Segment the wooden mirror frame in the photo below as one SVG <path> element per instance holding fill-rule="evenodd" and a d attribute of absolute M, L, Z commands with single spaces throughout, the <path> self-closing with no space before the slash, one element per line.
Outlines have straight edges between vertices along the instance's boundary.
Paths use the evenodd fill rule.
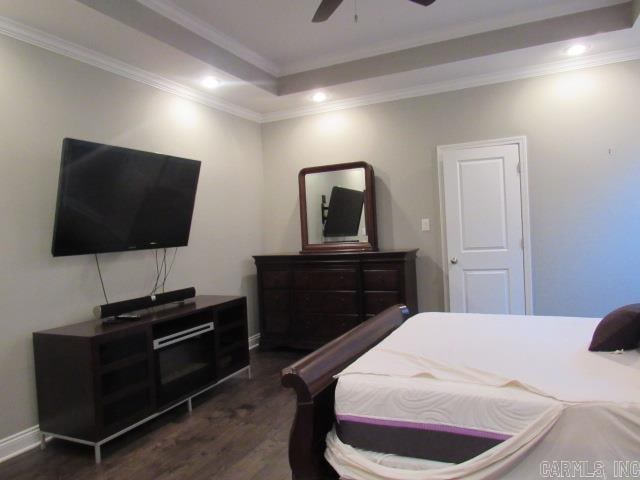
<path fill-rule="evenodd" d="M 298 177 L 300 205 L 301 234 L 302 246 L 301 253 L 343 252 L 366 251 L 377 251 L 377 233 L 374 174 L 372 166 L 365 162 L 352 162 L 347 163 L 310 167 L 300 170 Z M 365 225 L 368 242 L 351 242 L 309 243 L 307 219 L 307 211 L 305 178 L 307 174 L 311 174 L 341 170 L 364 168 L 365 188 L 364 207 Z"/>

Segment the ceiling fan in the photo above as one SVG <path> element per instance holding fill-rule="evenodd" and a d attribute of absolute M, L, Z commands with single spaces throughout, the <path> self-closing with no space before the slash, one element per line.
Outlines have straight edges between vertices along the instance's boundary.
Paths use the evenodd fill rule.
<path fill-rule="evenodd" d="M 311 22 L 317 23 L 326 21 L 334 12 L 340 5 L 343 0 L 322 0 Z M 435 2 L 435 0 L 408 0 L 423 6 L 428 6 Z"/>

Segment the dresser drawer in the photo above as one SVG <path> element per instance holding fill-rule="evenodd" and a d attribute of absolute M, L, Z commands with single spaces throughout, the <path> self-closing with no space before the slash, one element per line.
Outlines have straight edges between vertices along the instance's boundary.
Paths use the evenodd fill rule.
<path fill-rule="evenodd" d="M 302 313 L 297 316 L 293 329 L 297 338 L 304 339 L 317 340 L 318 338 L 325 339 L 331 339 L 343 334 L 360 323 L 359 315 L 355 314 L 339 314 L 317 313 Z"/>
<path fill-rule="evenodd" d="M 357 270 L 353 269 L 318 269 L 316 270 L 298 270 L 294 272 L 294 288 L 298 289 L 319 290 L 354 290 L 357 288 L 358 280 Z"/>
<path fill-rule="evenodd" d="M 380 290 L 378 291 L 400 290 L 401 273 L 399 269 L 366 269 L 363 273 L 364 290 Z"/>
<path fill-rule="evenodd" d="M 265 312 L 264 317 L 265 323 L 263 328 L 264 328 L 267 334 L 285 334 L 289 332 L 291 320 L 291 316 L 289 312 Z"/>
<path fill-rule="evenodd" d="M 291 295 L 289 290 L 265 290 L 263 293 L 263 304 L 265 313 L 278 312 L 290 312 L 290 299 Z"/>
<path fill-rule="evenodd" d="M 376 314 L 391 306 L 402 303 L 400 293 L 396 291 L 397 292 L 365 292 L 365 314 Z"/>
<path fill-rule="evenodd" d="M 357 294 L 355 291 L 342 291 L 338 292 L 332 291 L 298 291 L 294 293 L 294 304 L 297 312 L 336 313 L 354 314 L 358 313 Z"/>
<path fill-rule="evenodd" d="M 290 270 L 274 269 L 266 269 L 262 271 L 262 284 L 263 288 L 287 288 L 291 286 L 292 274 L 293 272 Z"/>

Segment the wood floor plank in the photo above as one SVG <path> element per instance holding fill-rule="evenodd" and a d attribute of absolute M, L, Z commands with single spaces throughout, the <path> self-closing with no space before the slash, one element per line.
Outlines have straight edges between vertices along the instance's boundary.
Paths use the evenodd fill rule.
<path fill-rule="evenodd" d="M 179 407 L 103 446 L 103 463 L 97 467 L 93 462 L 92 448 L 52 439 L 44 451 L 35 449 L 0 464 L 0 479 L 23 480 L 170 480 L 288 480 L 291 476 L 288 461 L 288 435 L 295 408 L 295 399 L 293 392 L 280 386 L 280 370 L 299 358 L 300 354 L 292 352 L 253 352 L 251 356 L 253 379 L 237 377 L 194 399 L 193 413 L 189 417 L 185 407 Z"/>

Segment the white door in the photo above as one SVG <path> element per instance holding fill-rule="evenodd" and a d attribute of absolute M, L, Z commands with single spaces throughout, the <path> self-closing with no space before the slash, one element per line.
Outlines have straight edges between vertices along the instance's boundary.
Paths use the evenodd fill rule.
<path fill-rule="evenodd" d="M 448 257 L 448 270 L 450 311 L 457 312 L 525 314 L 525 300 L 524 250 L 519 148 L 516 144 L 443 150 L 441 155 L 444 192 L 446 236 L 446 249 Z"/>

